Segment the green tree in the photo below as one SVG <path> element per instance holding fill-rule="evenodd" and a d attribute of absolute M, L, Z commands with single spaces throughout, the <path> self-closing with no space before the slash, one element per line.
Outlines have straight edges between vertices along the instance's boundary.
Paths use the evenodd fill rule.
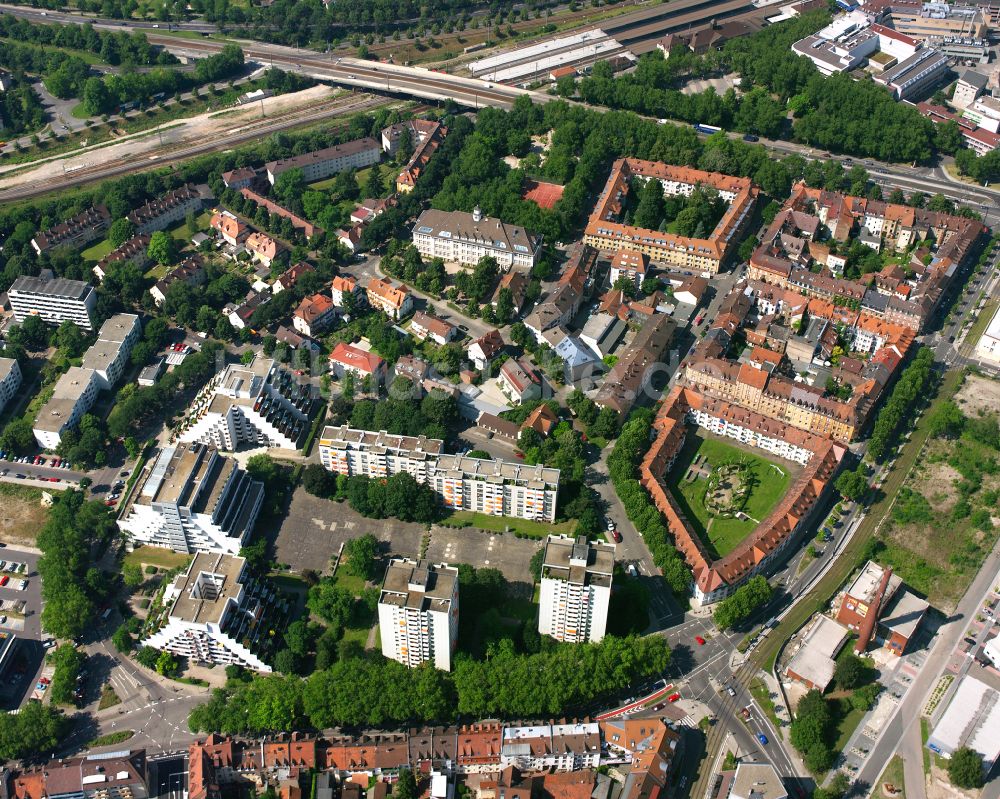
<path fill-rule="evenodd" d="M 350 592 L 337 586 L 334 581 L 328 578 L 324 578 L 316 585 L 310 588 L 307 600 L 307 605 L 310 611 L 337 628 L 343 628 L 347 623 L 350 617 L 354 603 L 354 597 Z"/>
<path fill-rule="evenodd" d="M 735 626 L 749 617 L 759 608 L 767 604 L 771 597 L 772 591 L 767 579 L 761 575 L 756 575 L 727 598 L 718 603 L 714 612 L 713 617 L 716 624 L 722 630 Z"/>
<path fill-rule="evenodd" d="M 126 217 L 121 217 L 113 222 L 109 230 L 108 239 L 114 249 L 119 247 L 135 235 L 135 225 Z"/>
<path fill-rule="evenodd" d="M 155 231 L 151 236 L 147 251 L 148 254 L 151 259 L 162 265 L 168 265 L 173 263 L 177 260 L 176 245 L 176 241 L 167 233 L 163 231 Z"/>
<path fill-rule="evenodd" d="M 392 794 L 393 799 L 417 799 L 418 795 L 417 784 L 413 772 L 409 769 L 405 769 L 400 771 L 398 780 L 393 787 Z"/>
<path fill-rule="evenodd" d="M 983 764 L 982 757 L 975 751 L 967 747 L 962 747 L 952 753 L 947 766 L 949 779 L 957 787 L 968 790 L 979 789 L 984 785 L 983 775 Z"/>
<path fill-rule="evenodd" d="M 862 464 L 857 467 L 857 469 L 843 472 L 839 475 L 835 482 L 835 487 L 842 496 L 850 500 L 859 500 L 863 498 L 869 488 L 866 473 L 866 467 Z"/>
<path fill-rule="evenodd" d="M 378 163 L 372 165 L 366 179 L 363 191 L 366 198 L 380 198 L 385 192 L 385 186 L 381 171 Z"/>
<path fill-rule="evenodd" d="M 835 668 L 834 679 L 837 685 L 843 689 L 854 689 L 863 684 L 869 678 L 869 668 L 865 661 L 851 652 L 838 658 Z"/>
<path fill-rule="evenodd" d="M 57 329 L 55 335 L 55 341 L 60 350 L 69 358 L 75 358 L 82 355 L 88 344 L 87 340 L 82 330 L 73 321 L 67 320 L 61 323 Z"/>
<path fill-rule="evenodd" d="M 373 579 L 375 573 L 376 561 L 378 554 L 378 540 L 373 534 L 366 534 L 347 541 L 343 551 L 343 560 L 340 567 L 344 569 L 346 573 L 367 580 Z"/>
<path fill-rule="evenodd" d="M 329 471 L 319 464 L 311 464 L 303 471 L 302 479 L 303 487 L 312 495 L 322 497 L 328 497 L 332 495 L 336 488 L 335 476 Z"/>

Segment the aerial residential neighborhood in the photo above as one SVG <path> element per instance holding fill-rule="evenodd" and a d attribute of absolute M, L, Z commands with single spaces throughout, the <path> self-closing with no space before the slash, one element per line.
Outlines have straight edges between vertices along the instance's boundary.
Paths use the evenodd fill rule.
<path fill-rule="evenodd" d="M 992 0 L 701 0 L 427 4 L 296 0 L 178 4 L 17 0 L 0 8 L 0 696 L 0 794 L 21 799 L 1000 799 L 1000 87 L 1000 6 Z"/>

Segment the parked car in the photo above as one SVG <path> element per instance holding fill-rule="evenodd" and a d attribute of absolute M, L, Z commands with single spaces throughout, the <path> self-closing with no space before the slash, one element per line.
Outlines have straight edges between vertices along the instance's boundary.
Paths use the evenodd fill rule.
<path fill-rule="evenodd" d="M 611 529 L 610 533 L 613 539 L 617 544 L 623 541 L 621 534 L 615 529 Z"/>
<path fill-rule="evenodd" d="M 695 636 L 696 641 L 699 646 L 703 646 L 706 642 L 704 638 L 701 636 Z"/>
<path fill-rule="evenodd" d="M 667 701 L 673 703 L 679 700 L 681 697 L 680 693 L 676 692 L 667 697 Z"/>

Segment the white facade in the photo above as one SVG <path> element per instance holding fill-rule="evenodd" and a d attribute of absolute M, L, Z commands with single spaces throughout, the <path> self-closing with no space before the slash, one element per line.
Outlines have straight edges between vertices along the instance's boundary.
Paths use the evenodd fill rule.
<path fill-rule="evenodd" d="M 976 357 L 996 364 L 1000 364 L 1000 308 L 998 308 L 994 314 L 987 328 L 983 333 L 975 347 L 975 353 Z"/>
<path fill-rule="evenodd" d="M 533 267 L 541 249 L 542 237 L 528 232 L 523 228 L 483 216 L 478 207 L 471 213 L 458 211 L 448 212 L 431 209 L 425 210 L 418 219 L 412 231 L 412 241 L 422 256 L 428 258 L 440 258 L 447 262 L 476 266 L 483 257 L 492 256 L 503 271 L 515 268 L 525 272 Z"/>
<path fill-rule="evenodd" d="M 197 396 L 189 409 L 185 426 L 179 434 L 179 441 L 210 444 L 224 451 L 234 451 L 242 444 L 295 450 L 307 432 L 315 403 L 311 385 L 299 383 L 290 373 L 276 365 L 274 360 L 258 358 L 248 366 L 231 364 L 208 383 Z"/>
<path fill-rule="evenodd" d="M 22 373 L 18 363 L 15 359 L 0 357 L 0 413 L 2 413 L 6 405 L 13 397 L 20 387 L 22 382 Z"/>
<path fill-rule="evenodd" d="M 128 363 L 132 349 L 139 339 L 141 331 L 141 324 L 136 314 L 118 314 L 105 322 L 100 329 L 97 340 L 83 356 L 82 367 L 91 369 L 95 372 L 100 389 L 109 390 L 120 380 Z"/>
<path fill-rule="evenodd" d="M 504 727 L 500 763 L 500 768 L 515 767 L 524 772 L 541 772 L 546 771 L 565 772 L 596 768 L 600 765 L 601 745 L 600 725 L 595 722 L 583 723 L 562 723 Z"/>
<path fill-rule="evenodd" d="M 435 491 L 447 507 L 458 510 L 468 510 L 496 516 L 508 516 L 554 522 L 560 470 L 497 460 L 488 460 L 443 454 L 443 441 L 392 435 L 382 431 L 377 433 L 349 428 L 328 426 L 321 434 L 319 448 L 321 461 L 326 470 L 345 475 L 363 474 L 373 478 L 382 478 L 405 471 Z"/>
<path fill-rule="evenodd" d="M 445 564 L 434 565 L 407 559 L 394 559 L 387 570 L 378 602 L 379 626 L 383 656 L 413 668 L 429 661 L 438 669 L 449 671 L 458 633 L 458 570 Z"/>
<path fill-rule="evenodd" d="M 77 424 L 85 413 L 90 409 L 100 390 L 99 381 L 94 370 L 73 366 L 56 382 L 52 396 L 39 411 L 33 429 L 36 441 L 42 449 L 53 450 L 58 447 L 63 433 Z"/>
<path fill-rule="evenodd" d="M 394 435 L 385 431 L 375 432 L 353 429 L 345 425 L 340 427 L 327 426 L 322 432 L 319 442 L 319 451 L 321 463 L 327 470 L 348 476 L 363 475 L 373 478 L 384 478 L 400 472 L 406 472 L 422 483 L 426 483 L 429 468 L 443 451 L 442 440 Z"/>
<path fill-rule="evenodd" d="M 49 325 L 58 326 L 64 321 L 72 321 L 85 330 L 92 330 L 92 316 L 97 300 L 96 293 L 90 285 L 81 281 L 52 277 L 51 271 L 37 277 L 21 276 L 16 279 L 7 292 L 16 321 L 23 322 L 29 315 L 36 315 Z"/>
<path fill-rule="evenodd" d="M 540 633 L 568 643 L 599 642 L 605 636 L 614 565 L 614 546 L 601 543 L 588 543 L 584 537 L 550 536 L 546 543 L 541 576 L 538 629 Z"/>
<path fill-rule="evenodd" d="M 324 179 L 337 173 L 351 169 L 361 169 L 379 162 L 382 152 L 379 143 L 369 137 L 298 156 L 268 163 L 266 169 L 268 180 L 273 185 L 278 175 L 291 169 L 300 169 L 306 183 Z"/>
<path fill-rule="evenodd" d="M 263 502 L 264 486 L 238 467 L 235 460 L 221 456 L 215 448 L 196 443 L 164 447 L 134 498 L 118 519 L 118 526 L 136 546 L 146 544 L 184 552 L 214 552 L 236 554 L 251 532 Z"/>
<path fill-rule="evenodd" d="M 690 421 L 715 434 L 728 437 L 794 462 L 805 465 L 813 455 L 812 451 L 804 447 L 798 446 L 780 438 L 775 438 L 711 415 L 700 409 L 689 411 Z"/>
<path fill-rule="evenodd" d="M 253 593 L 248 590 L 244 559 L 227 555 L 199 554 L 192 562 L 186 573 L 179 575 L 164 593 L 164 604 L 171 606 L 166 623 L 141 644 L 187 658 L 192 662 L 202 661 L 222 665 L 238 665 L 268 674 L 273 669 L 242 642 L 262 635 L 260 617 L 265 597 L 253 595 L 262 591 L 253 585 Z"/>

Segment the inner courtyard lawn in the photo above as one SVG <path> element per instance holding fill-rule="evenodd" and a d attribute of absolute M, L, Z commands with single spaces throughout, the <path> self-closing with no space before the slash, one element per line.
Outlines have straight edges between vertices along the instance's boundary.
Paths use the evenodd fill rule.
<path fill-rule="evenodd" d="M 785 493 L 792 479 L 793 465 L 764 457 L 760 451 L 747 447 L 741 447 L 707 435 L 702 430 L 696 433 L 692 430 L 688 434 L 685 444 L 667 478 L 667 484 L 691 525 L 714 557 L 722 557 L 731 551 L 768 515 Z M 734 461 L 747 464 L 754 480 L 743 510 L 749 518 L 745 519 L 715 515 L 706 507 L 706 497 L 709 487 L 710 474 L 721 465 Z"/>

